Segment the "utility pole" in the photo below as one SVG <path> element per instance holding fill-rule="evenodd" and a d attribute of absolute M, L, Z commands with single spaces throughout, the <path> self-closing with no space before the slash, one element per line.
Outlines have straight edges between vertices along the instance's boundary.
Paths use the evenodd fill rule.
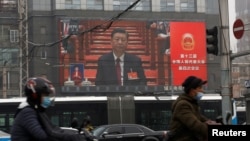
<path fill-rule="evenodd" d="M 228 4 L 228 0 L 218 0 L 219 3 L 221 23 L 221 63 L 221 86 L 222 106 L 222 114 L 224 122 L 225 124 L 226 122 L 227 113 L 233 114 L 232 113 L 232 103 L 231 99 L 232 95 L 231 74 L 231 62 L 230 55 L 231 51 L 230 51 L 229 32 L 229 17 Z M 231 124 L 231 121 L 229 121 L 229 124 Z"/>
<path fill-rule="evenodd" d="M 28 6 L 27 1 L 29 0 L 18 0 L 18 5 L 19 23 L 19 35 L 20 39 L 19 46 L 20 44 L 19 55 L 19 73 L 20 71 L 19 78 L 19 92 L 21 98 L 23 95 L 23 88 L 26 81 L 29 75 L 28 68 L 29 70 L 28 49 Z"/>
<path fill-rule="evenodd" d="M 7 72 L 6 65 L 7 61 L 4 61 L 3 72 L 3 98 L 7 98 Z"/>

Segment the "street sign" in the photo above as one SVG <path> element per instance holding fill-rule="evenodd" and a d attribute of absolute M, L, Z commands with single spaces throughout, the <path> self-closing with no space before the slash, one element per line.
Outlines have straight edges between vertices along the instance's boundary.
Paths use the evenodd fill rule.
<path fill-rule="evenodd" d="M 240 39 L 243 35 L 244 31 L 244 25 L 242 20 L 240 19 L 238 19 L 234 22 L 233 27 L 233 33 L 236 39 Z"/>

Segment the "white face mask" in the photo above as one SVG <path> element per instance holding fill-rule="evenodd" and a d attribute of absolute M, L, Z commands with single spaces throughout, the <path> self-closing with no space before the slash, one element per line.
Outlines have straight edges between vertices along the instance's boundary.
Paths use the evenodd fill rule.
<path fill-rule="evenodd" d="M 194 97 L 197 101 L 201 100 L 201 99 L 204 94 L 205 93 L 200 92 L 199 91 L 195 97 Z"/>

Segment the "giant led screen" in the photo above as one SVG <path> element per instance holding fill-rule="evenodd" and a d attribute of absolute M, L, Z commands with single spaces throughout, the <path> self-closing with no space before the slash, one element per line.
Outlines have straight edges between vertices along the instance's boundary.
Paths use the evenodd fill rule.
<path fill-rule="evenodd" d="M 122 43 L 124 40 L 119 36 L 115 39 L 112 40 L 111 35 L 112 31 L 117 28 L 125 29 L 129 36 L 127 40 L 126 53 L 134 55 L 140 58 L 142 69 L 140 69 L 140 62 L 138 65 L 132 56 L 127 61 L 124 55 L 122 67 L 123 67 L 121 85 L 128 85 L 135 86 L 139 85 L 152 86 L 157 86 L 161 85 L 168 86 L 181 86 L 182 81 L 189 75 L 194 75 L 200 77 L 205 80 L 207 79 L 206 47 L 205 32 L 205 22 L 177 22 L 157 20 L 153 21 L 139 21 L 124 20 L 116 21 L 112 23 L 104 20 L 91 20 L 72 18 L 63 18 L 58 21 L 59 38 L 63 41 L 59 43 L 60 49 L 60 64 L 63 64 L 65 67 L 60 68 L 60 83 L 62 86 L 68 81 L 73 82 L 73 86 L 95 86 L 100 83 L 102 85 L 116 85 L 113 78 L 117 78 L 115 70 L 115 63 L 114 59 L 108 59 L 104 62 L 98 65 L 98 59 L 105 54 L 109 54 L 112 50 L 115 40 Z M 101 78 L 97 78 L 97 72 L 107 71 L 109 68 L 111 72 L 104 74 Z M 141 79 L 141 73 L 145 74 L 145 83 L 134 83 L 140 79 Z M 103 78 L 110 79 L 111 84 L 101 83 Z M 127 62 L 132 63 L 132 65 L 127 65 Z"/>

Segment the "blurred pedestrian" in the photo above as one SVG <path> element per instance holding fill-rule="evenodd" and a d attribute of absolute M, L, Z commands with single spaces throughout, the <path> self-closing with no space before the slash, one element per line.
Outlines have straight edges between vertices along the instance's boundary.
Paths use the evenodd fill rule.
<path fill-rule="evenodd" d="M 78 128 L 78 120 L 75 116 L 72 120 L 71 125 L 72 128 Z"/>
<path fill-rule="evenodd" d="M 89 132 L 90 132 L 94 129 L 93 128 L 91 120 L 91 118 L 88 114 L 83 120 L 83 121 L 80 127 L 80 133 L 83 129 Z"/>
<path fill-rule="evenodd" d="M 170 138 L 169 141 L 203 141 L 207 140 L 208 134 L 208 125 L 216 125 L 220 124 L 215 122 L 209 119 L 203 115 L 201 114 L 200 109 L 198 102 L 202 97 L 204 93 L 202 86 L 206 84 L 207 82 L 195 76 L 188 76 L 182 84 L 184 88 L 184 94 L 181 94 L 177 99 L 172 105 L 172 117 L 170 123 L 169 134 Z"/>

